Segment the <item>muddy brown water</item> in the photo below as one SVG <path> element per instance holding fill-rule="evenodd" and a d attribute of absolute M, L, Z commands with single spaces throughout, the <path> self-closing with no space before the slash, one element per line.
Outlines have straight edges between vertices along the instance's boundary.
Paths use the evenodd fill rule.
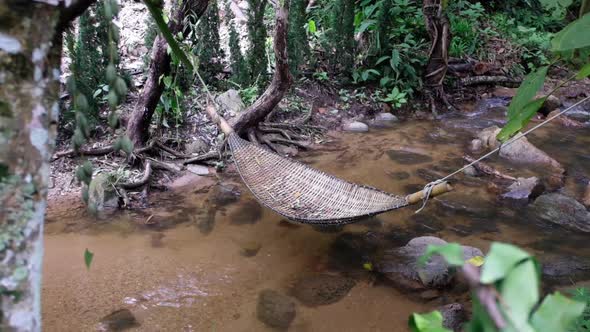
<path fill-rule="evenodd" d="M 499 202 L 496 195 L 489 192 L 486 178 L 468 178 L 461 174 L 455 179 L 456 192 L 431 201 L 425 211 L 415 216 L 413 206 L 381 215 L 376 218 L 339 229 L 318 230 L 306 225 L 297 227 L 287 223 L 278 215 L 255 204 L 242 185 L 239 200 L 222 207 L 211 206 L 207 190 L 151 195 L 152 208 L 142 211 L 126 211 L 114 213 L 99 221 L 89 218 L 81 209 L 72 209 L 66 203 L 49 209 L 46 228 L 43 285 L 43 323 L 45 331 L 94 331 L 100 329 L 99 320 L 110 313 L 123 308 L 129 309 L 141 324 L 129 330 L 149 331 L 272 331 L 256 318 L 256 306 L 259 291 L 269 288 L 286 294 L 299 278 L 315 273 L 352 274 L 357 278 L 356 284 L 344 298 L 333 304 L 311 307 L 298 304 L 296 317 L 289 331 L 406 331 L 407 318 L 413 312 L 430 310 L 453 299 L 441 299 L 425 302 L 392 287 L 359 266 L 347 266 L 345 272 L 330 261 L 346 261 L 346 253 L 334 249 L 333 243 L 345 233 L 363 234 L 380 233 L 391 239 L 391 247 L 402 245 L 414 236 L 432 235 L 480 248 L 485 252 L 492 241 L 502 241 L 516 244 L 541 257 L 553 255 L 588 257 L 587 236 L 527 220 L 516 209 Z M 450 115 L 437 122 L 409 121 L 363 134 L 336 134 L 322 149 L 301 155 L 302 161 L 342 178 L 395 193 L 406 194 L 419 188 L 433 178 L 447 173 L 463 164 L 461 157 L 476 130 L 501 121 L 503 115 L 488 108 L 479 113 Z M 590 165 L 588 129 L 566 130 L 555 125 L 533 135 L 531 141 L 561 162 L 570 173 L 564 190 L 572 195 L 579 195 L 579 181 L 588 180 Z M 508 169 L 512 175 L 533 175 L 536 170 L 507 164 L 495 158 L 491 163 Z M 423 154 L 416 164 L 406 156 L 398 161 L 392 160 L 390 150 L 401 150 Z M 96 254 L 90 270 L 86 269 L 82 256 L 86 247 Z M 236 178 L 222 179 L 222 184 L 237 183 Z M 149 225 L 142 224 L 152 214 Z"/>

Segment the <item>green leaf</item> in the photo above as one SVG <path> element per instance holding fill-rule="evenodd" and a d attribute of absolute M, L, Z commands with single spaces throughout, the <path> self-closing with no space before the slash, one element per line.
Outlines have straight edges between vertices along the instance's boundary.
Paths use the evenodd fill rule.
<path fill-rule="evenodd" d="M 193 66 L 186 55 L 182 50 L 172 34 L 169 28 L 165 22 L 160 8 L 156 7 L 158 6 L 150 0 L 144 0 L 144 2 L 148 8 L 148 9 L 158 28 L 167 42 L 170 47 L 172 51 L 182 62 L 190 71 L 194 70 Z"/>
<path fill-rule="evenodd" d="M 375 64 L 378 65 L 384 61 L 390 58 L 389 56 L 383 56 L 381 57 L 377 60 Z"/>
<path fill-rule="evenodd" d="M 309 20 L 308 23 L 308 31 L 312 34 L 314 34 L 317 30 L 316 24 L 314 20 Z"/>
<path fill-rule="evenodd" d="M 528 74 L 518 89 L 516 95 L 512 100 L 508 108 L 508 117 L 509 119 L 516 115 L 520 110 L 534 98 L 537 92 L 543 85 L 549 66 L 543 66 L 536 71 Z"/>
<path fill-rule="evenodd" d="M 450 244 L 438 245 L 428 245 L 425 253 L 420 258 L 418 262 L 420 265 L 424 265 L 433 255 L 438 254 L 442 256 L 446 260 L 448 264 L 458 266 L 462 266 L 464 263 L 464 259 L 463 250 L 460 244 L 454 243 L 448 243 Z"/>
<path fill-rule="evenodd" d="M 525 105 L 523 109 L 517 114 L 510 118 L 507 123 L 497 135 L 497 139 L 502 142 L 504 142 L 510 138 L 514 134 L 521 130 L 524 127 L 543 105 L 547 97 L 543 97 L 535 100 Z"/>
<path fill-rule="evenodd" d="M 580 69 L 581 70 L 577 73 L 576 78 L 577 80 L 581 80 L 589 76 L 590 76 L 590 63 L 588 63 Z"/>
<path fill-rule="evenodd" d="M 88 269 L 90 269 L 91 264 L 93 260 L 94 254 L 86 248 L 84 254 L 84 261 L 87 268 Z"/>
<path fill-rule="evenodd" d="M 559 32 L 555 36 L 552 40 L 552 51 L 558 52 L 582 48 L 590 45 L 590 13 L 587 14 L 572 22 Z"/>
<path fill-rule="evenodd" d="M 499 280 L 505 278 L 515 265 L 531 257 L 529 254 L 515 246 L 509 244 L 494 242 L 491 246 L 490 251 L 485 260 L 485 264 L 483 266 L 480 281 L 484 284 L 489 284 Z"/>
<path fill-rule="evenodd" d="M 500 290 L 503 300 L 509 308 L 504 312 L 510 319 L 517 331 L 533 331 L 528 322 L 532 310 L 539 300 L 539 276 L 533 259 L 528 259 L 521 263 L 511 270 L 501 283 Z"/>
<path fill-rule="evenodd" d="M 545 297 L 545 298 L 539 307 L 532 316 L 531 321 L 534 328 L 538 331 L 566 331 L 583 312 L 586 305 L 585 303 L 572 300 L 564 296 L 558 292 L 556 292 Z"/>
<path fill-rule="evenodd" d="M 370 27 L 376 24 L 376 20 L 367 20 L 362 23 L 361 24 L 357 32 L 357 33 L 361 34 L 365 31 Z"/>
<path fill-rule="evenodd" d="M 442 326 L 443 320 L 442 314 L 438 311 L 434 311 L 426 314 L 419 314 L 415 313 L 410 316 L 408 324 L 412 332 L 452 332 L 451 330 L 447 329 Z"/>

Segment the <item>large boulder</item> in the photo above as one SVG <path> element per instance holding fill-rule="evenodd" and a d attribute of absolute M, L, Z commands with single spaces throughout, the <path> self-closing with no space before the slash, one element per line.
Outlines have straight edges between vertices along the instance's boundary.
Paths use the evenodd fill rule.
<path fill-rule="evenodd" d="M 563 173 L 564 170 L 560 163 L 530 143 L 526 137 L 521 137 L 509 145 L 502 147 L 499 152 L 500 156 L 514 162 L 521 163 L 531 164 L 549 168 L 559 173 Z M 476 137 L 481 141 L 483 146 L 493 149 L 501 145 L 500 143 L 496 138 L 501 129 L 496 126 L 492 126 L 481 131 Z"/>
<path fill-rule="evenodd" d="M 556 224 L 568 229 L 576 231 L 590 232 L 590 214 L 583 205 L 571 197 L 558 193 L 549 193 L 539 196 L 533 203 L 528 206 L 527 210 L 529 218 L 535 219 L 543 222 Z"/>
<path fill-rule="evenodd" d="M 449 286 L 452 282 L 454 277 L 454 271 L 440 255 L 434 255 L 424 266 L 418 265 L 418 260 L 426 251 L 428 245 L 442 245 L 448 243 L 440 238 L 430 236 L 425 236 L 412 239 L 403 247 L 394 249 L 386 250 L 382 256 L 375 261 L 375 270 L 381 273 L 396 286 L 406 290 L 417 291 L 432 288 L 441 288 Z M 463 246 L 464 259 L 467 260 L 476 256 L 483 256 L 482 251 L 476 248 L 467 246 Z"/>
<path fill-rule="evenodd" d="M 229 112 L 232 116 L 244 110 L 245 106 L 240 96 L 238 91 L 234 89 L 230 89 L 220 95 L 216 97 L 216 102 L 219 104 L 223 111 Z"/>
<path fill-rule="evenodd" d="M 296 316 L 296 309 L 295 302 L 288 296 L 281 294 L 274 290 L 266 289 L 259 293 L 257 308 L 257 315 L 258 319 L 267 325 L 272 327 L 285 329 L 289 327 L 289 326 Z"/>
<path fill-rule="evenodd" d="M 563 256 L 551 255 L 541 258 L 541 263 L 543 278 L 544 281 L 554 285 L 570 285 L 574 282 L 577 282 L 583 280 L 587 280 L 590 276 L 590 261 L 586 258 L 569 255 Z"/>

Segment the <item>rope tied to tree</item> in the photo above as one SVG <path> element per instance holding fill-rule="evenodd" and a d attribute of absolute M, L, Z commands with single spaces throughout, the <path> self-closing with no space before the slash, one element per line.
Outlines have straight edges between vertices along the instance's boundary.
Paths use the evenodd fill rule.
<path fill-rule="evenodd" d="M 544 126 L 555 119 L 576 107 L 581 105 L 590 100 L 590 96 L 585 98 L 570 106 L 531 128 L 523 133 L 517 134 L 496 148 L 479 158 L 442 178 L 429 183 L 425 185 L 422 191 L 423 193 L 423 201 L 422 206 L 414 213 L 418 213 L 423 210 L 427 203 L 434 187 L 435 186 L 451 178 L 457 174 L 474 165 L 500 151 L 501 149 L 510 145 L 516 141 L 526 136 L 532 132 Z"/>

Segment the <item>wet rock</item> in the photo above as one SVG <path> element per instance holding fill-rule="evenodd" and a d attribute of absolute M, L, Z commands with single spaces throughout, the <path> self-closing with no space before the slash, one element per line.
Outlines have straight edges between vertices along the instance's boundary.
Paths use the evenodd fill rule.
<path fill-rule="evenodd" d="M 497 87 L 492 93 L 493 96 L 498 97 L 510 97 L 510 98 L 515 96 L 517 90 L 516 88 L 498 87 Z"/>
<path fill-rule="evenodd" d="M 400 164 L 407 165 L 411 165 L 431 162 L 434 160 L 430 156 L 422 154 L 415 152 L 403 150 L 390 150 L 386 152 L 389 158 L 394 161 Z"/>
<path fill-rule="evenodd" d="M 250 241 L 242 244 L 240 254 L 245 257 L 252 257 L 257 255 L 262 246 L 261 244 L 255 241 Z"/>
<path fill-rule="evenodd" d="M 230 217 L 231 223 L 238 225 L 250 224 L 254 224 L 259 221 L 262 216 L 262 208 L 259 203 L 254 200 L 247 200 L 240 203 L 236 210 L 231 212 Z"/>
<path fill-rule="evenodd" d="M 220 206 L 224 206 L 238 201 L 240 193 L 238 187 L 235 185 L 221 184 L 214 187 L 210 192 L 209 198 L 214 205 Z"/>
<path fill-rule="evenodd" d="M 345 225 L 337 225 L 339 224 L 332 225 L 328 224 L 322 225 L 324 224 L 319 224 L 317 225 L 313 225 L 311 226 L 315 231 L 323 233 L 336 233 L 340 232 L 344 229 Z"/>
<path fill-rule="evenodd" d="M 393 179 L 398 180 L 403 180 L 407 179 L 411 176 L 408 172 L 402 171 L 398 171 L 400 172 L 392 172 L 388 173 Z"/>
<path fill-rule="evenodd" d="M 549 95 L 542 106 L 539 112 L 545 115 L 546 115 L 557 109 L 562 105 L 561 100 L 557 97 L 553 95 Z"/>
<path fill-rule="evenodd" d="M 530 177 L 528 178 L 519 178 L 507 188 L 509 192 L 503 193 L 501 197 L 506 200 L 510 203 L 518 206 L 522 206 L 528 204 L 530 200 L 534 199 L 543 193 L 545 189 L 545 187 L 537 177 Z"/>
<path fill-rule="evenodd" d="M 293 296 L 306 306 L 315 306 L 331 304 L 337 302 L 347 295 L 350 290 L 354 287 L 355 281 L 352 279 L 340 276 L 324 274 L 319 274 L 302 278 L 295 284 L 292 290 Z"/>
<path fill-rule="evenodd" d="M 198 175 L 191 172 L 186 171 L 182 175 L 175 179 L 170 183 L 166 184 L 166 187 L 171 190 L 178 190 L 189 187 L 194 191 L 199 191 L 210 187 L 214 185 L 214 182 L 212 178 Z"/>
<path fill-rule="evenodd" d="M 381 112 L 383 113 L 379 113 L 375 116 L 375 120 L 378 121 L 396 122 L 400 120 L 394 115 L 388 112 Z"/>
<path fill-rule="evenodd" d="M 332 244 L 329 251 L 329 263 L 331 268 L 348 273 L 352 271 L 358 271 L 360 266 L 367 262 L 371 262 L 380 245 L 382 238 L 382 234 L 373 231 L 362 233 L 354 233 L 346 232 L 339 235 Z"/>
<path fill-rule="evenodd" d="M 199 230 L 201 234 L 206 235 L 210 234 L 213 229 L 215 225 L 216 215 L 217 210 L 213 207 L 206 207 L 204 213 L 196 218 L 196 223 Z"/>
<path fill-rule="evenodd" d="M 443 326 L 456 332 L 461 331 L 463 326 L 467 321 L 467 313 L 463 306 L 459 303 L 451 303 L 443 306 L 437 309 L 442 313 L 443 319 Z"/>
<path fill-rule="evenodd" d="M 562 256 L 544 257 L 541 261 L 543 280 L 554 284 L 563 285 L 582 280 L 586 280 L 590 275 L 590 261 L 584 258 L 568 255 L 566 256 Z"/>
<path fill-rule="evenodd" d="M 209 148 L 208 144 L 202 139 L 200 138 L 196 138 L 198 139 L 193 140 L 185 145 L 185 153 L 188 154 L 201 154 L 207 152 Z"/>
<path fill-rule="evenodd" d="M 500 156 L 512 161 L 519 163 L 525 163 L 548 167 L 559 173 L 563 173 L 563 167 L 555 160 L 529 142 L 526 137 L 521 137 L 521 138 L 506 146 L 501 148 L 499 152 Z M 496 148 L 500 144 L 496 137 L 500 130 L 497 126 L 493 126 L 483 130 L 483 131 L 478 134 L 478 138 L 482 141 L 483 146 L 491 149 Z"/>
<path fill-rule="evenodd" d="M 420 178 L 427 182 L 431 182 L 434 181 L 443 177 L 443 175 L 434 171 L 430 169 L 422 168 L 415 170 L 414 174 Z"/>
<path fill-rule="evenodd" d="M 205 166 L 201 165 L 195 165 L 191 164 L 186 166 L 187 170 L 194 174 L 203 176 L 204 175 L 208 175 L 209 173 L 209 168 Z"/>
<path fill-rule="evenodd" d="M 470 142 L 469 149 L 470 151 L 474 153 L 478 153 L 478 152 L 482 151 L 483 147 L 482 141 L 479 139 L 474 139 Z"/>
<path fill-rule="evenodd" d="M 433 256 L 423 267 L 418 264 L 419 259 L 424 253 L 429 245 L 440 245 L 448 243 L 440 238 L 429 236 L 425 236 L 412 239 L 403 247 L 394 249 L 386 250 L 382 257 L 378 258 L 375 264 L 375 270 L 381 273 L 396 286 L 405 290 L 416 291 L 435 288 L 442 288 L 450 285 L 453 282 L 454 272 L 442 257 L 438 255 Z M 476 256 L 484 256 L 480 249 L 463 245 L 464 257 L 465 261 Z"/>
<path fill-rule="evenodd" d="M 441 294 L 438 290 L 432 289 L 428 290 L 426 290 L 420 293 L 419 295 L 420 299 L 427 301 L 430 301 L 435 299 L 441 296 Z"/>
<path fill-rule="evenodd" d="M 497 212 L 492 202 L 490 202 L 481 198 L 477 194 L 454 192 L 452 192 L 435 199 L 437 203 L 443 211 L 452 214 L 456 213 L 466 215 L 477 217 L 491 217 Z"/>
<path fill-rule="evenodd" d="M 555 121 L 566 127 L 573 128 L 578 128 L 586 126 L 584 125 L 586 124 L 582 123 L 577 120 L 573 118 L 564 116 L 560 116 L 555 119 Z M 554 110 L 556 111 L 550 112 L 547 116 L 548 118 L 557 115 L 559 112 L 559 110 Z"/>
<path fill-rule="evenodd" d="M 343 125 L 343 129 L 344 131 L 353 132 L 368 132 L 369 128 L 366 124 L 358 121 L 354 121 Z"/>
<path fill-rule="evenodd" d="M 576 231 L 590 232 L 590 214 L 583 205 L 574 199 L 560 193 L 550 193 L 539 196 L 533 203 L 528 206 L 527 211 L 530 217 L 543 222 L 556 224 L 568 229 Z"/>
<path fill-rule="evenodd" d="M 139 325 L 135 317 L 130 310 L 126 309 L 120 309 L 109 314 L 101 319 L 99 324 L 100 326 L 99 330 L 113 332 L 122 331 Z"/>
<path fill-rule="evenodd" d="M 234 89 L 230 89 L 215 98 L 217 102 L 224 111 L 230 112 L 230 114 L 234 115 L 242 111 L 245 107 L 245 106 L 240 96 L 238 91 Z"/>
<path fill-rule="evenodd" d="M 277 291 L 266 289 L 259 293 L 257 308 L 257 315 L 258 319 L 267 325 L 272 327 L 285 329 L 289 327 L 296 315 L 296 309 L 295 302 L 288 296 L 278 293 Z"/>
<path fill-rule="evenodd" d="M 586 188 L 582 199 L 582 203 L 588 208 L 590 208 L 590 181 L 586 186 Z"/>
<path fill-rule="evenodd" d="M 477 177 L 481 175 L 478 170 L 474 167 L 473 166 L 469 166 L 463 170 L 463 173 L 468 176 L 475 177 Z"/>

